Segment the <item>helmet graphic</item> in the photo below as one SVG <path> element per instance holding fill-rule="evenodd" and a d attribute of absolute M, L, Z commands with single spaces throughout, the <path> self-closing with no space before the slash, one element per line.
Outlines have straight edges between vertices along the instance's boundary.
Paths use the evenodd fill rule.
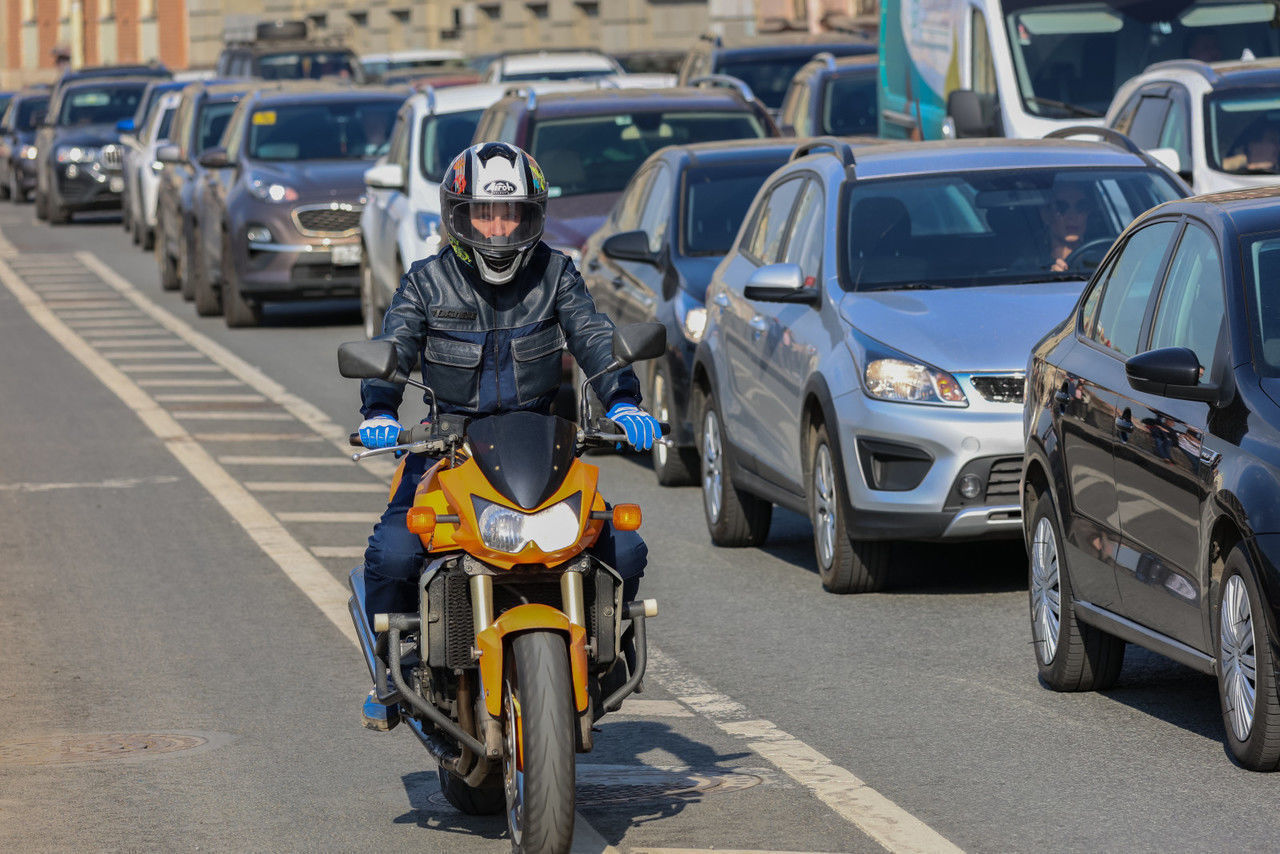
<path fill-rule="evenodd" d="M 547 187 L 545 179 L 537 163 L 521 149 L 505 143 L 491 142 L 474 145 L 457 155 L 445 173 L 441 186 L 441 218 L 455 248 L 461 260 L 473 262 L 482 278 L 491 284 L 499 285 L 511 282 L 523 267 L 544 230 Z"/>

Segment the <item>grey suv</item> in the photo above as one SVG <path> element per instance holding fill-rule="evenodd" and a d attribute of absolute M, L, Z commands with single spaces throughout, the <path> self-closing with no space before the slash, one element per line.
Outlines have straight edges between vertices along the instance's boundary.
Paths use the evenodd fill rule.
<path fill-rule="evenodd" d="M 812 520 L 820 578 L 832 593 L 877 590 L 889 579 L 891 540 L 1020 536 L 1023 372 L 1031 346 L 1070 309 L 1095 265 L 1131 220 L 1155 204 L 1187 195 L 1181 180 L 1116 133 L 1109 143 L 1066 140 L 994 140 L 891 144 L 855 150 L 845 141 L 826 137 L 800 144 L 789 163 L 766 180 L 707 292 L 707 324 L 693 367 L 705 517 L 716 545 L 755 545 L 766 539 L 774 503 L 805 514 Z"/>

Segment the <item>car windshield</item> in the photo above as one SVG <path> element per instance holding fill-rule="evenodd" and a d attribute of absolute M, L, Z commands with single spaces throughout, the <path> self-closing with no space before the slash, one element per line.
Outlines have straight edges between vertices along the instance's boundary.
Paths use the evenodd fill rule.
<path fill-rule="evenodd" d="M 1280 56 L 1280 30 L 1269 25 L 1276 13 L 1273 2 L 1189 2 L 1185 0 L 1164 3 L 1080 2 L 1046 2 L 1042 0 L 1004 0 L 1005 22 L 1020 96 L 1028 114 L 1054 119 L 1103 116 L 1119 86 L 1155 62 L 1183 57 L 1211 61 Z"/>
<path fill-rule="evenodd" d="M 355 77 L 355 65 L 351 54 L 337 51 L 309 51 L 262 55 L 258 59 L 258 77 L 267 80 L 319 79 L 325 77 L 335 76 L 351 78 Z"/>
<path fill-rule="evenodd" d="M 693 168 L 686 171 L 684 178 L 683 225 L 680 250 L 685 256 L 710 256 L 726 254 L 731 247 L 753 198 L 767 177 L 785 162 L 785 156 L 774 160 L 754 161 Z"/>
<path fill-rule="evenodd" d="M 62 104 L 57 124 L 64 126 L 114 124 L 135 114 L 146 84 L 141 83 L 115 85 L 107 84 L 97 86 L 78 88 L 66 92 L 62 98 Z"/>
<path fill-rule="evenodd" d="M 299 104 L 279 104 L 256 108 L 250 117 L 247 151 L 250 157 L 263 160 L 370 159 L 385 153 L 397 110 L 402 102 L 398 100 L 366 99 L 347 101 L 324 101 Z"/>
<path fill-rule="evenodd" d="M 617 73 L 613 70 L 608 68 L 583 68 L 581 69 L 568 69 L 520 72 L 503 72 L 502 77 L 502 82 L 535 81 L 565 81 L 569 80 L 602 78 Z"/>
<path fill-rule="evenodd" d="M 780 109 L 791 81 L 797 71 L 811 60 L 814 55 L 824 51 L 840 56 L 866 52 L 863 48 L 854 48 L 847 45 L 814 45 L 807 49 L 793 54 L 775 55 L 760 54 L 737 57 L 729 56 L 720 61 L 715 69 L 716 73 L 726 74 L 738 78 L 747 84 L 758 99 L 769 109 L 775 111 Z"/>
<path fill-rule="evenodd" d="M 877 100 L 878 76 L 874 73 L 836 76 L 826 84 L 823 95 L 821 117 L 821 133 L 837 135 L 876 135 L 878 119 Z"/>
<path fill-rule="evenodd" d="M 446 69 L 462 69 L 467 68 L 465 61 L 459 58 L 447 58 L 438 58 L 389 59 L 379 60 L 363 60 L 361 64 L 365 71 L 370 77 L 379 78 L 386 74 L 401 71 L 414 71 L 418 70 L 431 71 Z"/>
<path fill-rule="evenodd" d="M 1280 91 L 1271 90 L 1233 90 L 1211 95 L 1206 99 L 1207 138 L 1206 153 L 1211 168 L 1228 173 L 1280 174 Z"/>
<path fill-rule="evenodd" d="M 1088 278 L 1119 233 L 1137 216 L 1155 205 L 1181 197 L 1181 192 L 1163 172 L 1148 168 L 1108 169 L 1104 168 L 998 170 L 857 181 L 844 200 L 845 287 L 854 290 L 980 286 Z"/>
<path fill-rule="evenodd" d="M 1270 236 L 1242 240 L 1242 245 L 1246 271 L 1254 349 L 1254 362 L 1260 374 L 1280 377 L 1280 237 Z"/>
<path fill-rule="evenodd" d="M 730 139 L 765 137 L 764 127 L 754 114 L 746 112 L 697 110 L 693 111 L 651 111 L 544 120 L 535 123 L 531 137 L 530 151 L 547 176 L 549 197 L 615 192 L 621 191 L 640 165 L 651 153 L 664 146 Z"/>
<path fill-rule="evenodd" d="M 206 103 L 199 113 L 197 136 L 197 154 L 218 145 L 233 113 L 238 105 L 236 101 L 220 101 L 222 102 Z"/>
<path fill-rule="evenodd" d="M 32 120 L 36 114 L 47 110 L 49 101 L 47 95 L 22 99 L 16 107 L 17 113 L 14 127 L 18 130 L 30 129 Z"/>
<path fill-rule="evenodd" d="M 452 159 L 470 144 L 484 110 L 473 110 L 429 116 L 423 119 L 420 137 L 422 141 L 420 164 L 423 175 L 430 181 L 439 183 Z"/>

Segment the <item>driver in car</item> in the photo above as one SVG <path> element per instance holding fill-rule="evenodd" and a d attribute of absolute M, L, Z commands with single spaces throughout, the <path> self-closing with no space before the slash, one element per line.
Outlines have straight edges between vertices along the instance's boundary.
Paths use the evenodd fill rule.
<path fill-rule="evenodd" d="M 399 371 L 407 375 L 421 359 L 423 381 L 434 390 L 440 412 L 476 417 L 522 410 L 549 414 L 561 380 L 561 351 L 566 345 L 587 376 L 596 376 L 612 363 L 612 321 L 596 309 L 580 275 L 566 255 L 542 243 L 548 185 L 538 164 L 520 148 L 494 141 L 471 146 L 452 160 L 441 186 L 441 218 L 450 243 L 437 254 L 414 264 L 404 276 L 384 317 L 381 339 L 395 344 Z M 406 517 L 421 477 L 434 461 L 424 454 L 409 455 L 388 506 L 369 539 L 364 562 L 367 614 L 372 625 L 373 614 L 412 611 L 418 608 L 416 582 L 425 553 L 420 537 L 408 531 Z M 647 451 L 660 434 L 660 424 L 640 407 L 639 381 L 628 366 L 599 376 L 592 384 L 610 419 L 624 429 L 628 444 Z M 366 449 L 397 445 L 403 387 L 383 380 L 363 380 L 359 438 Z M 614 531 L 608 523 L 591 551 L 622 577 L 624 602 L 635 600 L 648 549 L 637 533 Z M 398 721 L 398 708 L 381 706 L 371 691 L 362 711 L 367 728 L 385 731 Z"/>
<path fill-rule="evenodd" d="M 1050 242 L 1048 263 L 1049 269 L 1055 272 L 1066 272 L 1069 268 L 1067 260 L 1071 253 L 1085 243 L 1084 239 L 1089 223 L 1089 216 L 1092 209 L 1092 200 L 1086 189 L 1075 181 L 1057 181 L 1053 187 L 1048 205 L 1041 209 L 1041 217 L 1046 227 Z"/>

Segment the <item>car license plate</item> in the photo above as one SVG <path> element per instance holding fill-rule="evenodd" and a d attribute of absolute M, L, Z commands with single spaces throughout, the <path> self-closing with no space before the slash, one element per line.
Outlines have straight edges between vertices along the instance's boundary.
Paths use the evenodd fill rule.
<path fill-rule="evenodd" d="M 335 266 L 348 266 L 360 264 L 361 258 L 361 246 L 358 244 L 341 245 L 332 247 L 332 261 Z"/>
<path fill-rule="evenodd" d="M 117 176 L 115 177 L 111 177 L 109 183 L 109 188 L 111 192 L 116 193 L 122 192 L 124 188 L 124 181 L 122 177 Z"/>

